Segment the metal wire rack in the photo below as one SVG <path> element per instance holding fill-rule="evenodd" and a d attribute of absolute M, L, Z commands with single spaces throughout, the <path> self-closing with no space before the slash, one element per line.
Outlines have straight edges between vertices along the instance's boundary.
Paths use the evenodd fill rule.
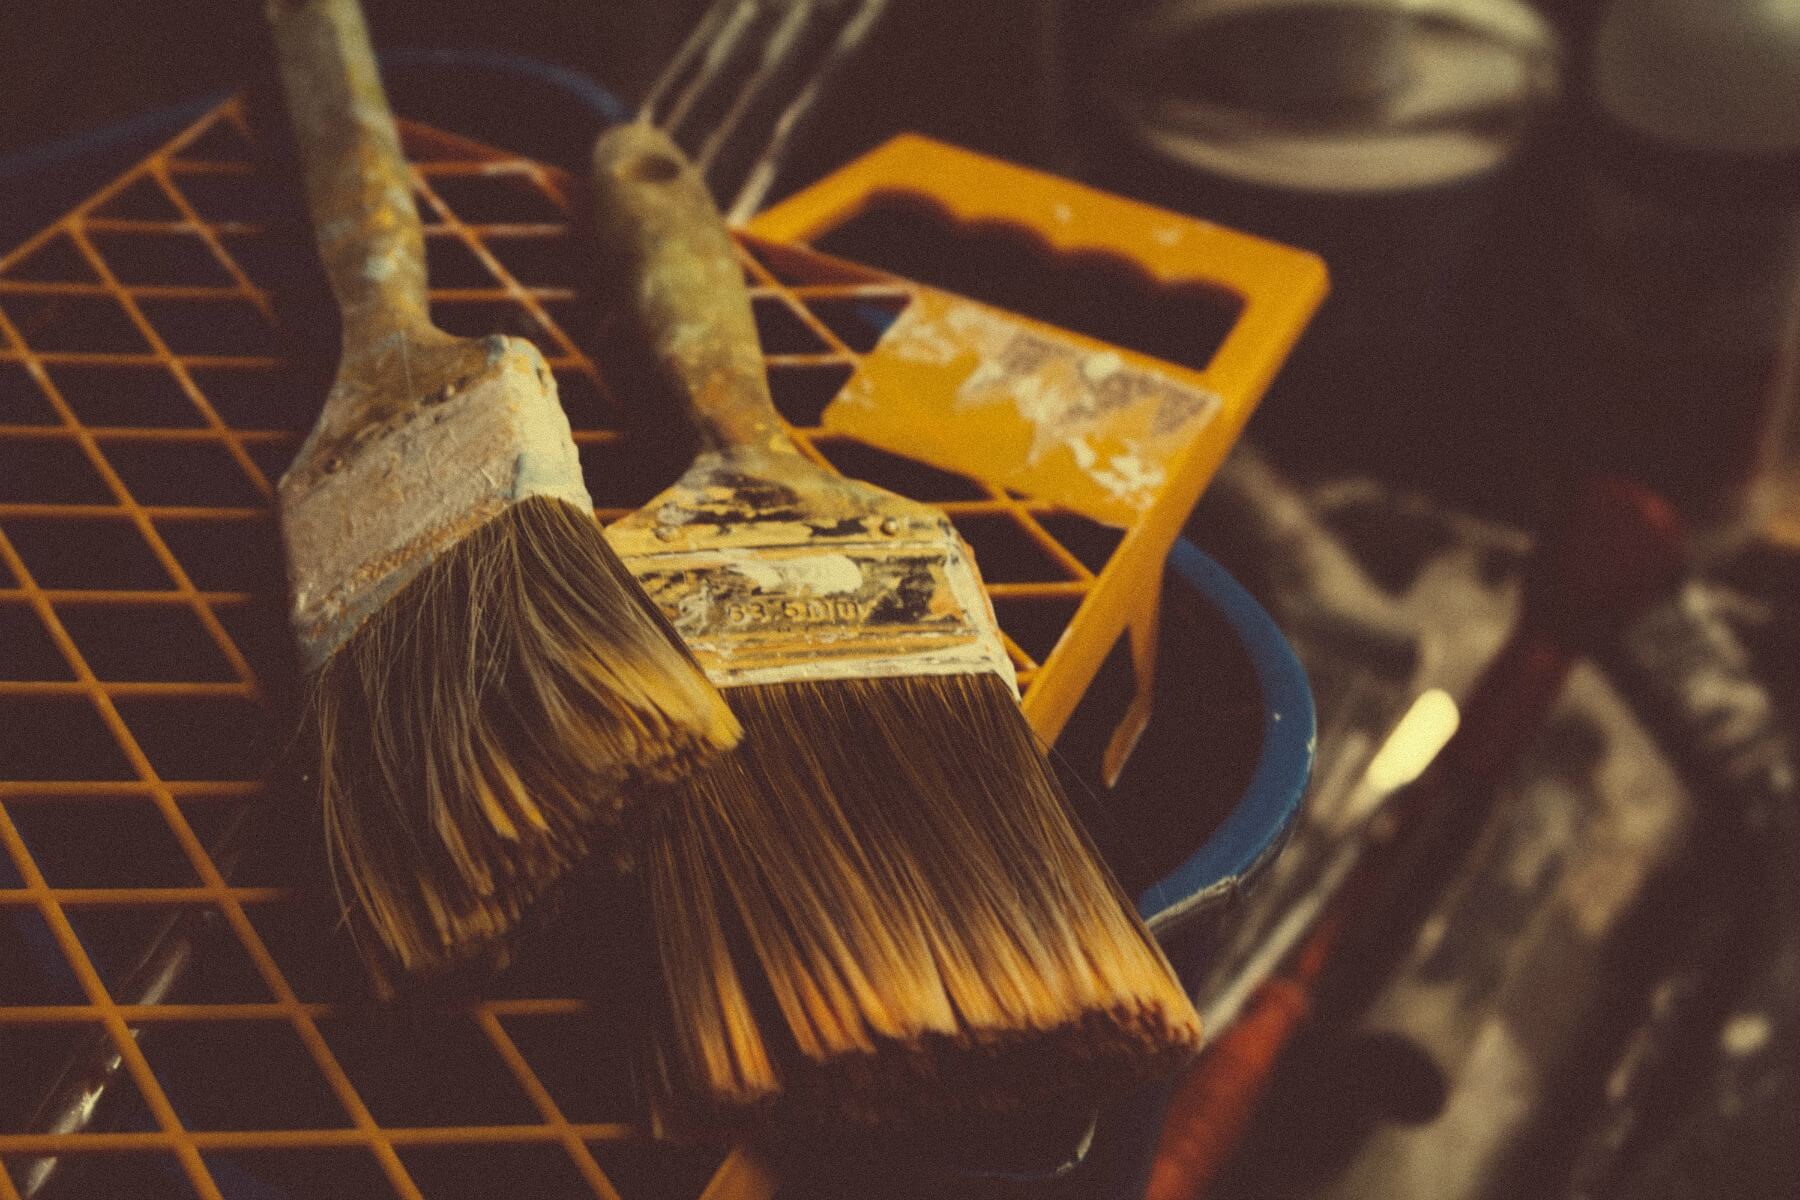
<path fill-rule="evenodd" d="M 265 791 L 275 697 L 291 674 L 271 488 L 310 423 L 330 376 L 336 326 L 301 213 L 261 151 L 242 103 L 230 100 L 0 261 L 0 1166 L 0 1200 L 15 1200 L 47 1159 L 81 1160 L 82 1195 L 222 1199 L 272 1196 L 454 1200 L 495 1195 L 694 1196 L 769 1190 L 740 1155 L 652 1141 L 643 1130 L 618 1039 L 565 974 L 508 975 L 480 999 L 391 1016 L 368 1007 L 349 951 L 325 936 L 281 877 L 216 855 L 220 834 Z M 435 319 L 454 333 L 514 332 L 536 341 L 554 370 L 601 518 L 615 519 L 648 499 L 680 469 L 633 436 L 585 348 L 595 319 L 584 307 L 568 180 L 551 168 L 416 125 L 402 125 L 426 226 Z M 776 400 L 806 452 L 851 474 L 942 506 L 975 548 L 1028 701 L 1066 627 L 1107 568 L 1123 533 L 967 477 L 936 470 L 818 428 L 818 415 L 870 348 L 842 307 L 906 303 L 906 281 L 796 270 L 794 257 L 746 239 L 744 255 Z M 119 1062 L 120 1115 L 108 1132 L 25 1132 L 27 1092 L 95 1038 Z M 139 987 L 144 946 L 177 918 L 195 935 L 194 966 L 170 989 Z"/>

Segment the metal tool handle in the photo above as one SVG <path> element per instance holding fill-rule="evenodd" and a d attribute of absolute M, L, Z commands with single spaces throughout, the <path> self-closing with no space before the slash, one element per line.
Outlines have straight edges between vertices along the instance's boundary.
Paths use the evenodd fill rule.
<path fill-rule="evenodd" d="M 364 18 L 356 0 L 271 0 L 268 11 L 288 111 L 303 165 L 305 187 L 319 251 L 341 311 L 343 326 L 343 373 L 349 374 L 396 343 L 414 339 L 445 340 L 430 324 L 423 235 L 395 123 L 383 90 Z"/>
<path fill-rule="evenodd" d="M 39 1100 L 24 1127 L 25 1132 L 58 1135 L 83 1133 L 99 1122 L 104 1128 L 108 1113 L 126 1103 L 116 1082 L 124 1072 L 123 1055 L 103 1026 L 90 1027 Z M 120 1005 L 145 1006 L 166 1003 L 184 983 L 205 934 L 224 918 L 213 909 L 172 909 L 147 938 L 131 970 L 108 990 Z M 83 1157 L 50 1153 L 16 1157 L 11 1163 L 19 1200 L 47 1200 L 68 1194 L 81 1181 Z M 249 806 L 237 810 L 208 852 L 223 875 L 231 876 L 251 839 L 247 830 L 257 807 Z M 140 1042 L 155 1035 L 156 1022 L 132 1028 L 131 1035 Z"/>
<path fill-rule="evenodd" d="M 821 101 L 872 34 L 889 0 L 715 0 L 684 44 L 650 88 L 638 112 L 639 118 L 662 129 L 690 152 L 697 169 L 725 213 L 728 224 L 736 226 L 755 214 L 786 166 L 790 150 L 821 109 Z"/>
<path fill-rule="evenodd" d="M 748 290 L 726 226 L 697 171 L 670 138 L 641 121 L 606 131 L 594 147 L 593 166 L 596 230 L 603 286 L 612 293 L 619 318 L 628 324 L 632 344 L 649 352 L 661 391 L 687 407 L 702 442 L 711 450 L 742 448 L 797 454 L 771 401 Z"/>

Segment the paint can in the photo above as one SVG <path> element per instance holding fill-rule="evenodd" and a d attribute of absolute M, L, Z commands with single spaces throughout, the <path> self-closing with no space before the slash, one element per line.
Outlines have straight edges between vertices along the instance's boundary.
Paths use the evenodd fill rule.
<path fill-rule="evenodd" d="M 1560 46 L 1551 26 L 1521 0 L 1183 0 L 1158 6 L 1124 26 L 1098 74 L 1094 129 L 1084 170 L 1105 186 L 1321 253 L 1332 273 L 1333 292 L 1258 417 L 1257 430 L 1267 446 L 1295 467 L 1365 468 L 1403 476 L 1428 460 L 1444 465 L 1444 431 L 1466 432 L 1487 376 L 1477 365 L 1482 333 L 1532 305 L 1531 264 L 1504 250 L 1510 231 L 1530 223 L 1533 136 L 1560 89 Z"/>
<path fill-rule="evenodd" d="M 1702 563 L 1726 559 L 1763 528 L 1778 504 L 1780 472 L 1796 472 L 1796 404 L 1800 402 L 1800 18 L 1800 8 L 1754 0 L 1614 0 L 1599 22 L 1586 84 L 1575 254 L 1564 302 L 1572 350 L 1570 380 L 1592 410 L 1581 435 L 1589 454 L 1638 476 L 1676 505 L 1689 525 L 1690 549 Z"/>

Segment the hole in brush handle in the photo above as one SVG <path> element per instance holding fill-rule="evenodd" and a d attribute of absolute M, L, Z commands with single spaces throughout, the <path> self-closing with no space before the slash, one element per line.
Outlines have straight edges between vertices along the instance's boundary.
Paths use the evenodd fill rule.
<path fill-rule="evenodd" d="M 640 182 L 653 184 L 670 182 L 680 176 L 682 164 L 668 155 L 655 152 L 650 152 L 641 155 L 628 164 L 622 173 L 625 177 Z"/>

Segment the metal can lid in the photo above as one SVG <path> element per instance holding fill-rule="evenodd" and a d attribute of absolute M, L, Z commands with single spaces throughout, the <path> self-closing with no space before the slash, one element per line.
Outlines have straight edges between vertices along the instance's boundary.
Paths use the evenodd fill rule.
<path fill-rule="evenodd" d="M 1558 94 L 1561 50 L 1549 24 L 1520 0 L 1439 0 L 1403 5 L 1372 0 L 1189 0 L 1160 7 L 1129 26 L 1105 75 L 1104 93 L 1146 147 L 1168 160 L 1240 181 L 1304 191 L 1383 192 L 1443 186 L 1484 174 L 1509 158 L 1532 121 Z"/>

